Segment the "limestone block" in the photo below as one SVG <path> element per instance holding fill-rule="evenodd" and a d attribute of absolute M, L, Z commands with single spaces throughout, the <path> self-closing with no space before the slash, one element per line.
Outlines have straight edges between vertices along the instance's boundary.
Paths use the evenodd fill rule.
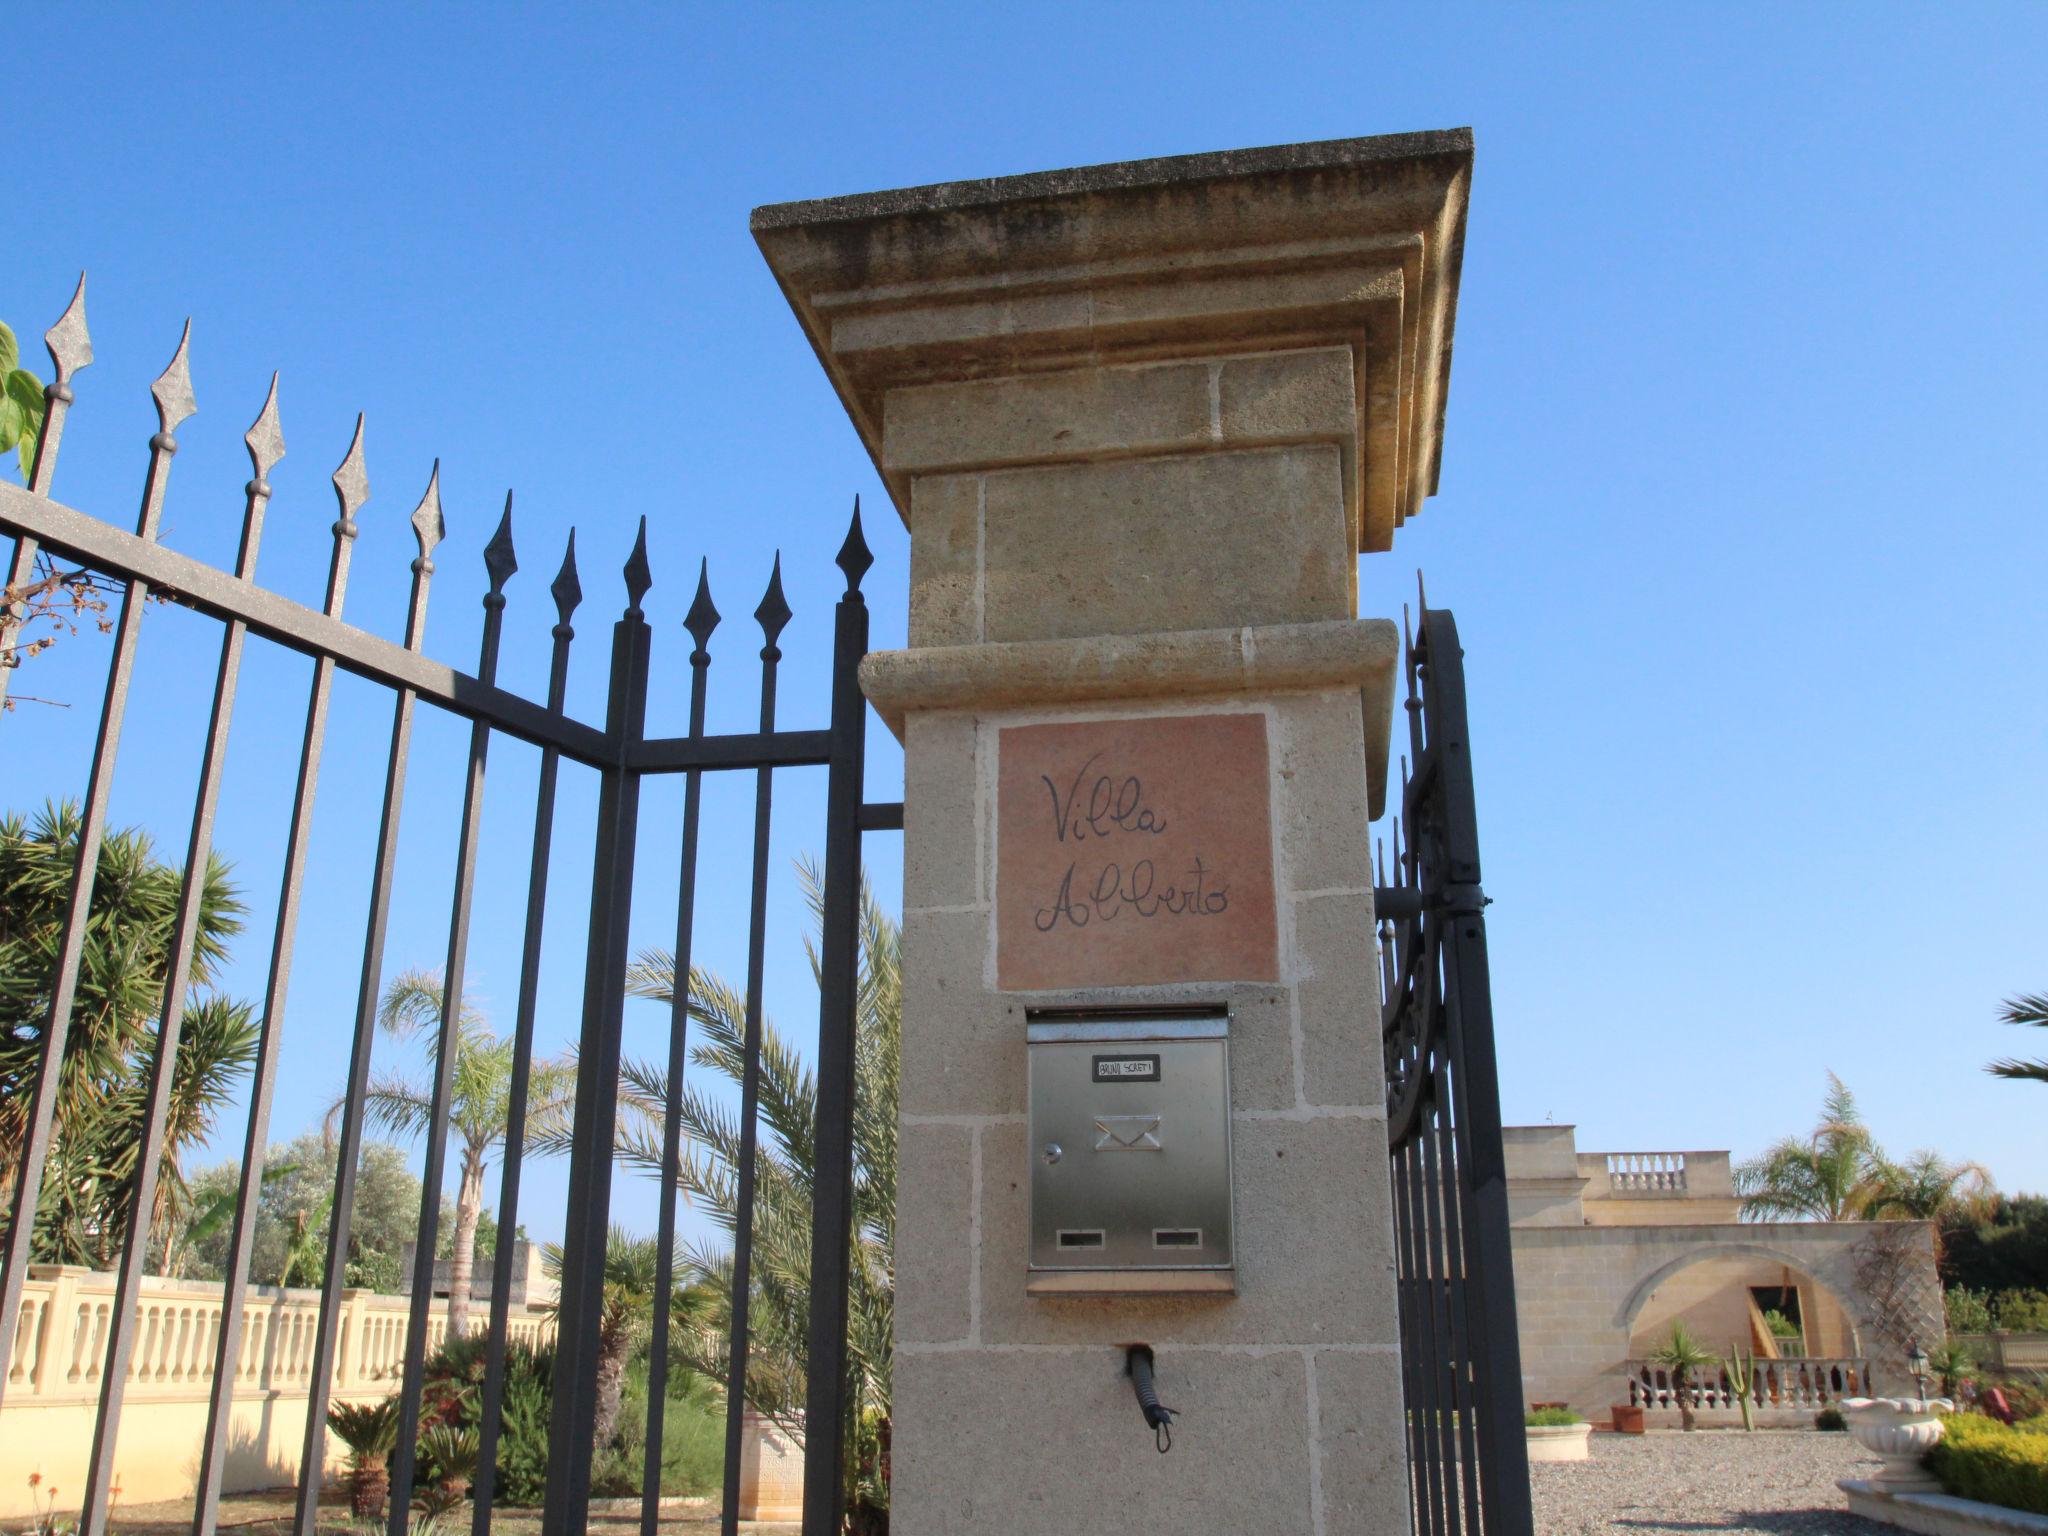
<path fill-rule="evenodd" d="M 904 905 L 911 908 L 971 906 L 983 900 L 979 869 L 981 833 L 977 818 L 976 721 L 965 713 L 919 713 L 906 721 L 904 816 Z"/>
<path fill-rule="evenodd" d="M 883 457 L 888 469 L 920 475 L 939 469 L 1158 452 L 1203 444 L 1212 438 L 1210 367 L 1200 362 L 1102 369 L 1093 368 L 962 383 L 946 383 L 890 390 L 885 399 Z"/>
<path fill-rule="evenodd" d="M 1384 1122 L 1359 1118 L 1282 1119 L 1238 1117 L 1233 1122 L 1236 1251 L 1239 1289 L 1237 1296 L 1033 1297 L 1024 1295 L 1028 1240 L 1027 1127 L 996 1125 L 983 1132 L 981 1339 L 987 1345 L 1064 1344 L 1119 1337 L 1161 1341 L 1269 1345 L 1393 1344 L 1398 1339 L 1391 1234 L 1386 1218 Z"/>
<path fill-rule="evenodd" d="M 924 476 L 911 482 L 911 580 L 909 606 L 909 640 L 916 647 L 975 644 L 980 637 L 979 573 L 980 481 L 978 475 Z"/>
<path fill-rule="evenodd" d="M 897 1354 L 894 1366 L 894 1443 L 892 1527 L 904 1536 L 999 1532 L 1004 1536 L 1056 1536 L 1130 1530 L 1230 1533 L 1234 1536 L 1298 1536 L 1312 1529 L 1305 1366 L 1296 1352 L 1262 1356 L 1157 1350 L 1158 1381 L 1163 1401 L 1186 1409 L 1169 1455 L 1158 1455 L 1132 1395 L 1122 1347 L 1105 1343 L 1084 1350 L 994 1355 L 976 1351 Z"/>
<path fill-rule="evenodd" d="M 1022 641 L 1352 618 L 1351 565 L 1338 450 L 1326 444 L 1106 464 L 1061 465 L 989 474 L 984 525 L 984 634 L 989 641 Z"/>
<path fill-rule="evenodd" d="M 1286 1110 L 1296 1103 L 1292 1000 L 1284 987 L 1239 985 L 1207 989 L 1210 999 L 1223 1002 L 1230 1010 L 1229 1057 L 1232 1110 Z"/>
<path fill-rule="evenodd" d="M 987 914 L 979 911 L 922 911 L 906 910 L 903 930 L 904 1028 L 901 1056 L 900 1107 L 906 1115 L 970 1115 L 1021 1114 L 1025 1107 L 1025 1034 L 1021 1012 L 984 988 L 984 964 L 989 932 Z"/>
<path fill-rule="evenodd" d="M 900 1202 L 897 1211 L 895 1258 L 895 1337 L 899 1343 L 939 1343 L 966 1339 L 971 1331 L 970 1281 L 973 1258 L 969 1242 L 973 1213 L 972 1177 L 975 1128 L 961 1125 L 906 1123 L 899 1127 L 899 1187 L 915 1195 Z"/>
<path fill-rule="evenodd" d="M 1358 407 L 1351 350 L 1333 347 L 1228 360 L 1220 366 L 1219 419 L 1222 437 L 1226 442 L 1323 435 L 1336 439 L 1356 432 Z"/>
<path fill-rule="evenodd" d="M 1410 1526 L 1407 1499 L 1407 1474 L 1401 1417 L 1389 1408 L 1402 1402 L 1399 1354 L 1317 1351 L 1313 1358 L 1325 1536 L 1407 1536 Z"/>
<path fill-rule="evenodd" d="M 1360 695 L 1355 691 L 1285 697 L 1277 701 L 1278 748 L 1276 769 L 1283 866 L 1289 887 L 1296 891 L 1360 890 L 1373 885 L 1369 848 L 1368 779 Z"/>
<path fill-rule="evenodd" d="M 1293 902 L 1303 1062 L 1303 1090 L 1309 1104 L 1378 1107 L 1385 1105 L 1384 1067 L 1379 1045 L 1380 996 L 1371 897 L 1362 892 L 1299 898 Z"/>

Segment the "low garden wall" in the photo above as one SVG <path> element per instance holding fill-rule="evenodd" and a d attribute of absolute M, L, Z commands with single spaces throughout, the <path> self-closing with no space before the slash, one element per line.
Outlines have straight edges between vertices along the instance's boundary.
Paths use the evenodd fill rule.
<path fill-rule="evenodd" d="M 0 1413 L 0 1520 L 32 1514 L 32 1497 L 47 1507 L 54 1486 L 59 1510 L 75 1506 L 90 1456 L 116 1277 L 67 1266 L 30 1266 Z M 221 1283 L 144 1279 L 121 1420 L 116 1467 L 122 1503 L 188 1498 L 195 1491 L 212 1387 L 224 1289 Z M 287 1486 L 298 1481 L 320 1300 L 317 1289 L 248 1288 L 224 1488 L 230 1492 Z M 397 1390 L 402 1374 L 409 1298 L 352 1290 L 342 1292 L 333 1391 L 335 1401 L 375 1402 Z M 552 1321 L 535 1310 L 519 1308 L 508 1324 L 511 1338 L 533 1343 L 552 1330 Z M 445 1335 L 445 1300 L 430 1303 L 429 1349 Z M 339 1471 L 344 1449 L 329 1437 L 328 1475 Z M 35 1473 L 42 1481 L 32 1496 L 29 1479 Z"/>

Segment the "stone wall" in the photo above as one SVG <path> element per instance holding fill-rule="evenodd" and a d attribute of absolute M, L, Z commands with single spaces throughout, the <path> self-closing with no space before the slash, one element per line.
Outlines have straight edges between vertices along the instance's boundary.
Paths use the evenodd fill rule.
<path fill-rule="evenodd" d="M 1761 1223 L 1741 1225 L 1614 1227 L 1517 1226 L 1512 1233 L 1525 1395 L 1531 1401 L 1564 1401 L 1592 1415 L 1626 1399 L 1624 1364 L 1637 1345 L 1645 1316 L 1669 1318 L 1676 1306 L 1699 1305 L 1704 1300 L 1686 1281 L 1687 1272 L 1710 1260 L 1738 1279 L 1746 1268 L 1725 1269 L 1725 1260 L 1756 1264 L 1772 1284 L 1785 1267 L 1812 1278 L 1846 1312 L 1852 1345 L 1841 1353 L 1869 1355 L 1881 1386 L 1905 1383 L 1903 1346 L 1884 1334 L 1857 1279 L 1858 1248 L 1878 1225 L 1898 1229 L 1910 1245 L 1912 1334 L 1928 1345 L 1944 1337 L 1930 1227 L 1923 1223 Z M 1708 1337 L 1708 1348 L 1724 1348 L 1726 1340 Z"/>

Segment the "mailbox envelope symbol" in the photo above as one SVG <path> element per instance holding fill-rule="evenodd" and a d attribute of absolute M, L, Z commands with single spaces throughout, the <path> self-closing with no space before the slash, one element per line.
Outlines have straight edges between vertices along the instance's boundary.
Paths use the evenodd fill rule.
<path fill-rule="evenodd" d="M 1097 1135 L 1094 1151 L 1141 1150 L 1163 1150 L 1159 1136 L 1162 1116 L 1158 1114 L 1095 1117 L 1094 1124 Z"/>

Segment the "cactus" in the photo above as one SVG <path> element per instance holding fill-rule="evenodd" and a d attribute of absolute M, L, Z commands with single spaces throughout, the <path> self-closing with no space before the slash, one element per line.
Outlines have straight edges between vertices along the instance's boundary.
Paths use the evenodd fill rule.
<path fill-rule="evenodd" d="M 1731 1345 L 1731 1353 L 1722 1360 L 1722 1367 L 1730 1386 L 1736 1394 L 1745 1431 L 1754 1432 L 1751 1391 L 1756 1377 L 1756 1365 L 1753 1345 L 1740 1355 L 1736 1354 Z"/>

